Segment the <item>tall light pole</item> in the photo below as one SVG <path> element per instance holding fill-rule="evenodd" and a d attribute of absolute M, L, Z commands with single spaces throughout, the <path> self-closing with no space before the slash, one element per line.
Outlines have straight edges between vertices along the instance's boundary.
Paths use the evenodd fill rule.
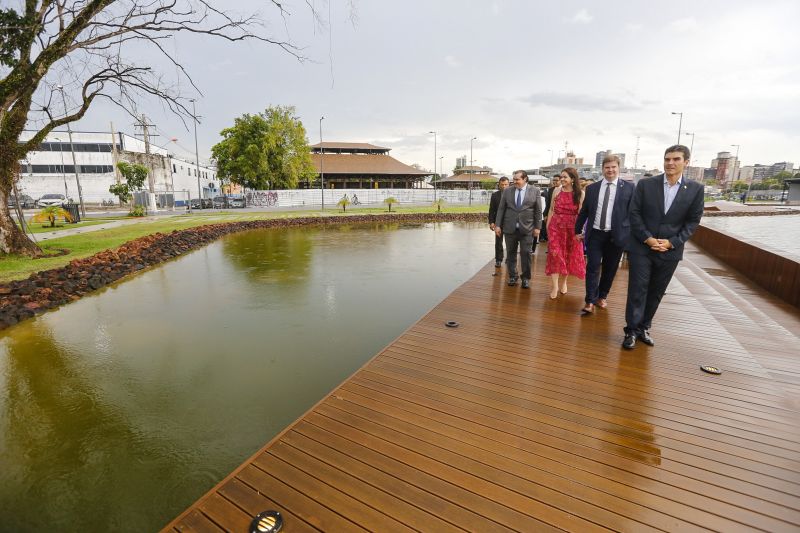
<path fill-rule="evenodd" d="M 203 207 L 202 196 L 202 192 L 200 180 L 199 163 L 199 154 L 197 132 L 197 124 L 198 120 L 196 114 L 195 99 L 191 99 L 193 107 L 193 112 L 194 136 L 196 152 L 196 173 L 198 189 L 198 197 L 200 208 L 201 210 Z M 213 208 L 213 202 L 212 205 Z"/>
<path fill-rule="evenodd" d="M 59 144 L 59 150 L 61 159 L 62 175 L 64 183 L 65 189 L 65 200 L 68 201 L 69 197 L 64 163 L 63 152 L 62 140 L 57 137 L 53 137 Z"/>
<path fill-rule="evenodd" d="M 684 132 L 684 135 L 693 137 L 692 138 L 692 139 L 690 147 L 690 159 L 694 159 L 693 145 L 694 141 L 695 133 Z"/>
<path fill-rule="evenodd" d="M 683 112 L 673 112 L 670 114 L 675 115 L 679 115 L 679 125 L 677 143 L 675 144 L 680 144 L 681 131 L 682 125 L 682 120 Z"/>
<path fill-rule="evenodd" d="M 325 118 L 323 115 L 319 120 L 320 144 L 320 170 L 321 192 L 321 210 L 325 211 L 324 210 L 324 175 L 323 166 L 324 152 L 323 141 L 322 126 L 322 122 Z"/>
<path fill-rule="evenodd" d="M 553 150 L 551 149 L 546 150 L 549 152 L 550 156 L 550 166 L 552 166 L 553 162 Z"/>
<path fill-rule="evenodd" d="M 443 173 L 443 160 L 444 156 L 440 156 L 439 159 L 439 175 L 441 176 Z"/>
<path fill-rule="evenodd" d="M 437 131 L 429 131 L 428 133 L 434 135 L 434 202 L 438 201 L 437 200 L 437 184 L 436 173 L 437 151 Z"/>
<path fill-rule="evenodd" d="M 473 205 L 472 204 L 472 186 L 474 174 L 473 161 L 473 141 L 478 139 L 474 137 L 470 139 L 470 175 L 471 173 L 469 184 L 469 206 Z"/>
<path fill-rule="evenodd" d="M 86 216 L 85 208 L 82 195 L 82 190 L 79 177 L 74 148 L 71 127 L 69 122 L 67 122 L 68 133 L 74 169 L 78 191 L 81 216 L 85 218 Z M 64 87 L 61 85 L 57 85 L 56 89 L 61 92 L 65 116 L 68 114 L 64 91 Z"/>

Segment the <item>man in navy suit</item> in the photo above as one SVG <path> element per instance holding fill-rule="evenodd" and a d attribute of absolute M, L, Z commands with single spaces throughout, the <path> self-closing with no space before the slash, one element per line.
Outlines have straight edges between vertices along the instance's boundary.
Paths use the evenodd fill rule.
<path fill-rule="evenodd" d="M 493 193 L 490 198 L 488 219 L 490 228 L 494 233 L 496 228 L 495 223 L 502 193 L 509 185 L 509 181 L 507 177 L 503 176 L 498 181 L 498 190 Z M 495 267 L 500 268 L 504 257 L 503 242 L 503 237 L 500 235 L 495 235 Z"/>
<path fill-rule="evenodd" d="M 619 179 L 620 159 L 617 155 L 607 155 L 603 160 L 602 167 L 604 179 L 590 185 L 586 188 L 584 201 L 575 226 L 576 239 L 586 239 L 587 255 L 585 307 L 581 310 L 584 316 L 593 313 L 596 305 L 602 308 L 607 308 L 607 300 L 622 255 L 630 235 L 629 209 L 633 195 L 634 186 Z M 586 229 L 584 235 L 584 226 L 588 219 Z"/>
<path fill-rule="evenodd" d="M 655 343 L 649 333 L 652 321 L 661 300 L 683 254 L 684 245 L 699 225 L 703 213 L 704 199 L 704 186 L 682 176 L 684 168 L 689 164 L 690 154 L 689 149 L 682 145 L 673 145 L 664 152 L 664 174 L 642 179 L 636 187 L 630 211 L 631 235 L 628 251 L 630 265 L 626 317 L 625 337 L 622 346 L 627 349 L 634 349 L 637 339 L 652 347 Z"/>

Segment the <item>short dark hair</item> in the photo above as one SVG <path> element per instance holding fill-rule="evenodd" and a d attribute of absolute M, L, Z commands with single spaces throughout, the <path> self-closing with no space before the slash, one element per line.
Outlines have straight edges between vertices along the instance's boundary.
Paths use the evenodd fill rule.
<path fill-rule="evenodd" d="M 690 160 L 690 152 L 689 148 L 683 145 L 676 144 L 666 149 L 664 155 L 671 152 L 681 152 L 683 155 L 685 161 Z"/>
<path fill-rule="evenodd" d="M 522 176 L 526 181 L 528 180 L 528 176 L 526 171 L 522 170 L 517 170 L 513 172 L 514 177 L 515 176 L 518 174 Z"/>
<path fill-rule="evenodd" d="M 505 182 L 509 181 L 509 178 L 505 176 L 503 176 L 499 178 L 498 183 L 500 182 L 507 181 Z"/>

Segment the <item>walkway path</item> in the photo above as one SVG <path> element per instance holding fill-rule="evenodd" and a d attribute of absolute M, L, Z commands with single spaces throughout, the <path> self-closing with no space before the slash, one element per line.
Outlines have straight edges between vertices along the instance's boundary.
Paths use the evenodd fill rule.
<path fill-rule="evenodd" d="M 576 282 L 567 296 L 549 301 L 543 254 L 536 257 L 533 290 L 507 287 L 491 266 L 485 267 L 289 428 L 164 529 L 171 531 L 246 531 L 252 516 L 269 509 L 281 511 L 288 531 L 601 531 L 751 530 L 796 531 L 800 528 L 800 358 L 797 351 L 800 313 L 726 271 L 704 254 L 691 247 L 659 311 L 652 349 L 642 345 L 630 352 L 620 349 L 627 270 L 622 268 L 608 309 L 586 318 L 578 316 L 583 292 Z M 722 367 L 720 377 L 701 372 L 701 363 Z M 443 326 L 449 319 L 460 322 L 458 329 Z"/>

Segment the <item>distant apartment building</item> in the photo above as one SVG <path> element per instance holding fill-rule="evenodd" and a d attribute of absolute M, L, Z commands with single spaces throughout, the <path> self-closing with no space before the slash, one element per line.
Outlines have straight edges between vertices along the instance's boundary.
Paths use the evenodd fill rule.
<path fill-rule="evenodd" d="M 564 157 L 558 158 L 557 164 L 541 167 L 539 170 L 542 175 L 549 176 L 559 174 L 564 168 L 571 167 L 576 168 L 581 176 L 592 177 L 592 171 L 594 167 L 590 164 L 584 164 L 582 157 L 577 157 L 573 151 L 567 151 Z"/>
<path fill-rule="evenodd" d="M 703 167 L 697 167 L 689 166 L 684 169 L 684 176 L 694 181 L 702 182 L 704 179 L 704 173 L 706 169 Z"/>
<path fill-rule="evenodd" d="M 716 169 L 714 179 L 716 179 L 718 186 L 723 189 L 728 187 L 738 179 L 739 167 L 739 160 L 729 152 L 719 152 L 716 157 L 711 163 L 711 167 Z"/>
<path fill-rule="evenodd" d="M 467 159 L 466 155 L 462 155 L 464 156 L 458 157 L 456 159 L 455 169 L 459 169 L 467 167 Z"/>
<path fill-rule="evenodd" d="M 741 180 L 750 183 L 758 183 L 770 178 L 781 172 L 794 172 L 794 164 L 791 162 L 780 162 L 769 165 L 758 164 L 742 167 L 739 178 Z"/>
<path fill-rule="evenodd" d="M 626 168 L 625 163 L 625 153 L 614 153 L 611 149 L 607 149 L 609 150 L 601 151 L 596 153 L 595 162 L 595 168 L 602 169 L 602 161 L 606 156 L 615 155 L 620 158 L 620 169 Z"/>

